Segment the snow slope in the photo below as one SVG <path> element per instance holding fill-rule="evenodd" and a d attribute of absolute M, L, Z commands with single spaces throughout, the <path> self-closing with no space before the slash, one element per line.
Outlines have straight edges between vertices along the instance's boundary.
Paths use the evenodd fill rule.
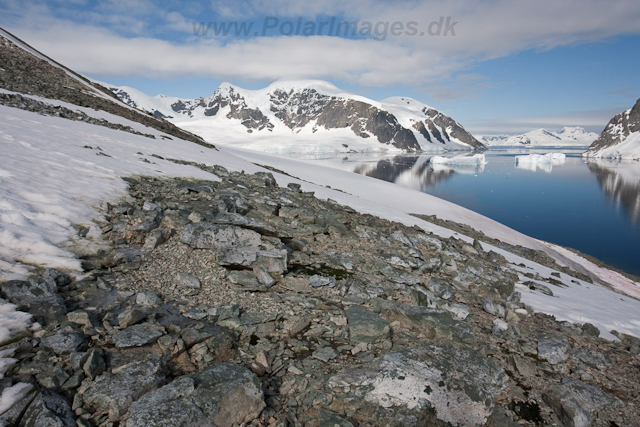
<path fill-rule="evenodd" d="M 79 262 L 71 250 L 91 250 L 96 243 L 77 237 L 76 226 L 81 224 L 90 226 L 99 220 L 101 202 L 120 198 L 126 194 L 126 185 L 119 177 L 137 174 L 156 176 L 185 176 L 213 180 L 218 178 L 195 167 L 176 164 L 150 155 L 210 164 L 220 164 L 231 170 L 244 170 L 250 174 L 263 169 L 256 164 L 266 164 L 298 177 L 274 174 L 280 186 L 295 181 L 306 191 L 315 191 L 319 198 L 330 198 L 357 210 L 409 225 L 417 225 L 444 237 L 455 235 L 470 242 L 469 238 L 409 215 L 413 213 L 432 215 L 471 225 L 489 236 L 514 244 L 545 250 L 566 265 L 589 265 L 579 258 L 564 256 L 557 250 L 476 213 L 420 192 L 346 171 L 330 170 L 322 166 L 261 153 L 236 149 L 213 150 L 182 140 L 153 139 L 107 128 L 0 106 L 0 145 L 3 155 L 0 159 L 0 280 L 23 277 L 29 273 L 30 265 L 47 266 L 80 272 Z M 613 324 L 619 325 L 618 330 L 640 336 L 640 301 L 625 298 L 624 305 L 619 294 L 604 288 L 597 288 L 607 299 L 609 316 L 605 319 L 598 314 L 604 297 L 576 304 L 575 299 L 585 285 L 572 283 L 567 275 L 562 274 L 562 280 L 577 293 L 556 298 L 534 295 L 535 298 L 552 298 L 539 303 L 539 310 L 551 312 L 543 302 L 570 319 L 588 319 L 605 331 Z M 611 284 L 631 292 L 637 290 L 638 285 L 601 272 Z M 513 255 L 509 255 L 515 264 L 524 263 L 546 275 L 548 269 Z M 143 131 L 148 130 L 136 122 L 129 122 L 130 126 Z M 484 242 L 484 250 L 499 250 Z"/>
<path fill-rule="evenodd" d="M 587 132 L 583 127 L 565 127 L 559 132 L 548 131 L 542 128 L 518 135 L 494 135 L 476 136 L 477 139 L 487 146 L 503 146 L 546 147 L 585 147 L 591 144 L 594 140 L 598 138 L 598 134 L 591 132 Z"/>

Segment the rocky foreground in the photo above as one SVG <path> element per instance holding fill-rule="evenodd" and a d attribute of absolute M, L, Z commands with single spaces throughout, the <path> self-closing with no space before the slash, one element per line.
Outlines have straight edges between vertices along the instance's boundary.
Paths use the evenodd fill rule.
<path fill-rule="evenodd" d="M 213 167 L 217 182 L 174 179 L 128 178 L 130 197 L 116 205 L 105 204 L 103 225 L 80 230 L 80 235 L 108 240 L 112 248 L 83 260 L 86 275 L 74 278 L 50 269 L 28 281 L 2 282 L 1 296 L 29 313 L 41 324 L 5 340 L 0 354 L 16 359 L 0 382 L 0 390 L 21 382 L 35 385 L 30 392 L 0 417 L 0 425 L 37 426 L 302 426 L 309 427 L 384 426 L 640 426 L 640 339 L 619 334 L 620 342 L 602 340 L 595 326 L 556 321 L 553 317 L 532 312 L 521 300 L 515 284 L 524 282 L 501 255 L 455 238 L 443 239 L 422 230 L 383 220 L 304 193 L 295 183 L 281 189 L 269 173 L 247 175 Z M 531 273 L 527 275 L 550 283 L 547 287 L 535 283 L 536 291 L 551 293 L 562 282 Z"/>

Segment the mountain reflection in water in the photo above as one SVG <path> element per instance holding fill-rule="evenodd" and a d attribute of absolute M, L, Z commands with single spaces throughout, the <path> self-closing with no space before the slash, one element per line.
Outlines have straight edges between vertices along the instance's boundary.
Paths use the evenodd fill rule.
<path fill-rule="evenodd" d="M 456 173 L 474 174 L 480 172 L 484 169 L 484 165 L 474 165 L 470 166 L 454 165 L 430 165 L 429 160 L 433 155 L 418 155 L 414 156 L 406 155 L 399 155 L 392 158 L 385 158 L 373 163 L 362 163 L 354 167 L 353 171 L 356 173 L 398 184 L 423 191 L 422 190 L 432 187 L 450 178 Z"/>
<path fill-rule="evenodd" d="M 618 204 L 622 206 L 630 218 L 633 223 L 640 223 L 640 164 L 623 162 L 617 162 L 595 159 L 588 159 L 587 164 L 591 172 L 595 174 L 603 192 Z"/>

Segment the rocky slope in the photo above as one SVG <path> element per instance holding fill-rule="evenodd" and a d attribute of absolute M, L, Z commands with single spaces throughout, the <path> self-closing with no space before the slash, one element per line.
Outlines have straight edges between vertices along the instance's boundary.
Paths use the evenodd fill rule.
<path fill-rule="evenodd" d="M 386 148 L 407 151 L 481 150 L 485 147 L 455 121 L 433 108 L 409 98 L 391 98 L 378 102 L 344 92 L 327 82 L 319 81 L 286 81 L 275 83 L 262 90 L 250 91 L 224 82 L 212 96 L 188 100 L 162 96 L 150 97 L 139 91 L 125 87 L 109 87 L 123 102 L 169 120 L 206 138 L 214 141 L 224 135 L 225 143 L 233 143 L 233 140 L 253 141 L 257 144 L 284 144 L 276 141 L 264 140 L 265 136 L 276 136 L 302 143 L 310 138 L 316 146 L 332 143 L 324 140 L 337 136 L 347 139 L 337 144 L 338 150 L 347 151 L 375 150 Z"/>
<path fill-rule="evenodd" d="M 640 98 L 633 107 L 613 117 L 598 138 L 589 147 L 583 156 L 629 160 L 635 160 L 640 159 Z"/>
<path fill-rule="evenodd" d="M 523 134 L 511 135 L 478 136 L 477 139 L 487 146 L 508 146 L 512 147 L 516 146 L 521 147 L 582 147 L 589 146 L 594 140 L 598 138 L 598 134 L 591 132 L 587 132 L 583 127 L 565 127 L 559 132 L 554 132 L 541 128 Z"/>
<path fill-rule="evenodd" d="M 75 105 L 100 110 L 137 122 L 154 129 L 185 140 L 208 146 L 201 138 L 179 128 L 167 121 L 149 115 L 129 107 L 121 102 L 108 90 L 74 72 L 44 55 L 11 34 L 0 28 L 0 88 L 10 92 L 3 95 L 1 102 L 5 104 L 10 103 L 18 104 L 25 101 L 19 99 L 20 94 L 36 95 L 45 98 L 59 100 Z M 31 102 L 31 106 L 22 105 L 19 107 L 38 110 L 44 108 Z M 72 118 L 71 111 L 64 111 L 61 116 Z M 60 111 L 51 113 L 60 116 Z"/>
<path fill-rule="evenodd" d="M 74 279 L 50 269 L 28 281 L 2 282 L 1 295 L 29 313 L 43 326 L 2 341 L 0 350 L 14 359 L 0 385 L 33 384 L 33 388 L 0 418 L 3 425 L 122 426 L 346 426 L 512 426 L 523 425 L 638 426 L 640 340 L 619 334 L 621 342 L 604 341 L 592 325 L 573 324 L 532 312 L 519 301 L 519 285 L 550 294 L 561 281 L 527 272 L 529 282 L 522 283 L 518 271 L 501 256 L 455 238 L 442 239 L 418 229 L 376 218 L 301 191 L 297 185 L 279 188 L 270 173 L 245 174 L 202 165 L 218 182 L 179 179 L 129 178 L 129 200 L 103 206 L 105 223 L 79 233 L 105 237 L 112 248 L 82 262 L 87 274 Z M 549 258 L 531 253 L 541 262 Z"/>

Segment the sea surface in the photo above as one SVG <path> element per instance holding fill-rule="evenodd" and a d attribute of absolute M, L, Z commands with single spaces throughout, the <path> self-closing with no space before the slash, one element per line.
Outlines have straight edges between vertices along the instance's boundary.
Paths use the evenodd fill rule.
<path fill-rule="evenodd" d="M 329 166 L 354 172 L 419 190 L 465 207 L 502 223 L 527 235 L 564 246 L 574 248 L 593 256 L 618 269 L 640 276 L 640 162 L 616 162 L 582 159 L 579 154 L 585 149 L 493 149 L 485 152 L 486 165 L 430 164 L 431 154 L 388 156 L 357 154 L 303 158 Z M 542 164 L 516 162 L 516 156 L 534 153 L 542 154 L 559 151 L 567 155 L 565 160 Z"/>

